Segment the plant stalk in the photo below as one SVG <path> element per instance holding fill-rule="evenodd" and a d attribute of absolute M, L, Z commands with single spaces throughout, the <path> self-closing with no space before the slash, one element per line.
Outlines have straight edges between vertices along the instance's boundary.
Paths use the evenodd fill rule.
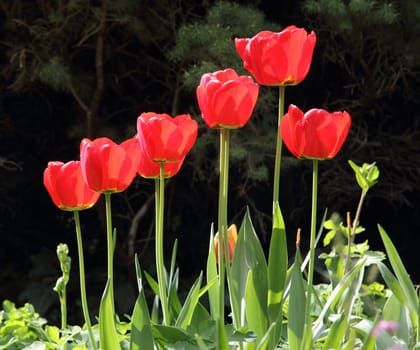
<path fill-rule="evenodd" d="M 229 161 L 229 129 L 221 128 L 220 131 L 220 162 L 219 185 L 218 221 L 218 229 L 219 239 L 218 252 L 219 260 L 218 258 L 219 268 L 219 318 L 224 326 L 225 306 L 224 298 L 225 292 L 225 281 L 226 269 L 229 262 L 228 240 L 227 233 L 227 211 L 228 189 Z"/>
<path fill-rule="evenodd" d="M 155 253 L 156 255 L 156 265 L 160 299 L 162 308 L 163 320 L 163 325 L 170 325 L 168 298 L 165 277 L 164 255 L 163 246 L 163 238 L 164 216 L 164 191 L 165 187 L 164 170 L 164 162 L 160 162 L 160 172 L 159 181 L 154 184 L 156 184 L 156 188 L 155 192 L 156 196 L 156 203 L 158 203 L 156 207 L 157 212 L 156 221 Z"/>
<path fill-rule="evenodd" d="M 316 231 L 317 221 L 316 223 L 317 205 L 317 198 L 318 176 L 318 160 L 314 158 L 313 163 L 312 195 L 311 223 L 310 233 L 309 262 L 308 270 L 307 291 L 307 295 L 305 311 L 305 328 L 306 332 L 312 332 L 311 311 L 311 304 L 313 285 L 313 280 L 315 260 L 315 251 Z M 304 339 L 312 339 L 312 336 L 308 337 L 306 333 Z M 310 348 L 308 344 L 306 344 L 306 348 Z"/>
<path fill-rule="evenodd" d="M 349 230 L 348 235 L 348 245 L 347 249 L 348 251 L 345 269 L 345 272 L 348 272 L 351 268 L 351 246 L 353 245 L 357 227 L 358 224 L 364 200 L 366 196 L 367 192 L 366 190 L 362 190 L 355 216 L 355 217 L 351 226 L 351 230 Z"/>
<path fill-rule="evenodd" d="M 275 163 L 274 169 L 273 190 L 273 212 L 274 214 L 275 203 L 279 201 L 280 172 L 281 159 L 282 149 L 282 139 L 280 131 L 281 129 L 281 120 L 283 116 L 284 112 L 284 106 L 285 86 L 279 86 L 278 114 L 278 123 L 276 144 Z"/>
<path fill-rule="evenodd" d="M 109 282 L 109 286 L 111 298 L 112 306 L 115 313 L 114 289 L 113 276 L 113 265 L 114 245 L 114 241 L 112 223 L 111 197 L 111 193 L 104 193 L 105 199 L 106 220 L 107 242 L 107 275 Z"/>
<path fill-rule="evenodd" d="M 83 246 L 80 221 L 79 214 L 78 210 L 73 211 L 75 223 L 77 242 L 78 251 L 79 267 L 80 289 L 81 295 L 82 309 L 90 340 L 91 343 L 94 350 L 97 350 L 96 342 L 94 337 L 92 328 L 89 314 L 89 310 L 87 300 L 85 280 L 85 272 L 84 261 Z"/>

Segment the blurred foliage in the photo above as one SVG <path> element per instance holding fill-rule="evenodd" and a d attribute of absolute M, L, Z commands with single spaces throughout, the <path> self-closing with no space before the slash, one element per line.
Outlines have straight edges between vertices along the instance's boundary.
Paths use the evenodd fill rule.
<path fill-rule="evenodd" d="M 348 109 L 353 117 L 350 139 L 344 148 L 344 156 L 354 159 L 358 162 L 375 161 L 381 169 L 386 169 L 381 183 L 371 195 L 385 199 L 395 206 L 412 205 L 412 193 L 420 191 L 418 179 L 420 175 L 420 158 L 407 156 L 420 147 L 420 131 L 418 121 L 419 102 L 417 94 L 420 81 L 420 3 L 412 0 L 393 1 L 357 0 L 305 0 L 302 9 L 312 27 L 316 30 L 318 38 L 314 64 L 317 68 L 317 79 L 325 88 L 325 94 L 318 97 L 319 103 L 330 109 Z M 328 194 L 337 200 L 351 191 L 350 173 L 346 174 L 339 168 L 329 168 L 326 186 L 330 185 L 329 179 L 341 178 L 340 184 L 329 190 Z"/>
<path fill-rule="evenodd" d="M 183 25 L 178 29 L 175 44 L 168 54 L 168 58 L 182 67 L 183 74 L 182 81 L 186 93 L 193 96 L 203 74 L 231 67 L 242 75 L 250 75 L 243 67 L 242 61 L 236 51 L 234 44 L 235 37 L 249 37 L 262 30 L 280 30 L 279 26 L 269 22 L 265 18 L 263 12 L 251 7 L 228 2 L 220 1 L 210 8 L 205 18 Z M 276 90 L 260 88 L 258 105 L 249 124 L 242 130 L 232 130 L 231 165 L 235 173 L 234 186 L 249 182 L 250 187 L 256 181 L 269 182 L 267 155 L 271 158 L 274 151 L 276 127 L 276 111 L 277 103 Z M 219 143 L 219 131 L 208 129 L 201 120 L 201 134 L 193 153 L 197 155 L 194 164 L 195 173 L 200 180 L 209 179 L 216 181 L 218 177 L 214 170 L 218 168 L 217 159 Z M 195 100 L 192 108 L 198 113 Z M 250 147 L 254 148 L 254 152 L 249 152 Z M 247 186 L 241 191 L 246 192 Z"/>

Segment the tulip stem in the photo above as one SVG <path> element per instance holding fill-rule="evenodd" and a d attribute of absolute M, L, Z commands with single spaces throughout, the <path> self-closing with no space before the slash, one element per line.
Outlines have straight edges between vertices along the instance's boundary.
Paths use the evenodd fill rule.
<path fill-rule="evenodd" d="M 279 201 L 280 172 L 281 157 L 282 149 L 282 140 L 280 126 L 282 117 L 284 113 L 284 104 L 285 90 L 285 86 L 281 85 L 279 87 L 278 114 L 278 119 L 277 138 L 276 147 L 275 160 L 273 193 L 273 212 L 274 214 L 275 203 Z"/>
<path fill-rule="evenodd" d="M 314 158 L 313 163 L 312 195 L 311 223 L 310 234 L 309 261 L 307 283 L 307 295 L 305 311 L 306 312 L 305 323 L 305 331 L 310 332 L 311 336 L 309 338 L 307 332 L 305 335 L 304 339 L 312 339 L 311 305 L 312 305 L 311 301 L 312 297 L 313 281 L 315 257 L 315 249 L 317 217 L 317 198 L 318 176 L 318 160 Z"/>
<path fill-rule="evenodd" d="M 83 249 L 80 220 L 79 215 L 79 210 L 73 211 L 75 223 L 77 242 L 78 252 L 79 266 L 80 288 L 81 295 L 82 309 L 89 336 L 93 349 L 97 350 L 96 342 L 94 337 L 90 319 L 88 306 L 86 293 L 85 276 Z"/>
<path fill-rule="evenodd" d="M 157 212 L 156 221 L 156 237 L 155 246 L 157 277 L 158 279 L 159 295 L 161 302 L 163 317 L 163 325 L 169 325 L 170 320 L 169 315 L 168 298 L 165 277 L 164 257 L 163 246 L 163 239 L 164 205 L 164 190 L 165 186 L 164 181 L 164 162 L 160 162 L 160 172 L 159 181 L 155 182 L 156 192 L 155 190 L 156 202 L 158 203 L 156 207 Z"/>
<path fill-rule="evenodd" d="M 109 283 L 110 297 L 112 304 L 113 309 L 115 309 L 114 298 L 114 294 L 113 271 L 113 262 L 114 246 L 114 242 L 112 224 L 111 196 L 112 193 L 106 192 L 104 193 L 105 199 L 106 221 L 107 243 L 107 275 Z"/>
<path fill-rule="evenodd" d="M 229 156 L 229 129 L 221 128 L 220 131 L 220 161 L 219 184 L 218 224 L 219 242 L 218 248 L 219 276 L 219 320 L 224 325 L 225 307 L 224 297 L 225 293 L 225 272 L 226 265 L 229 260 L 228 242 L 227 235 L 227 211 L 228 189 Z"/>

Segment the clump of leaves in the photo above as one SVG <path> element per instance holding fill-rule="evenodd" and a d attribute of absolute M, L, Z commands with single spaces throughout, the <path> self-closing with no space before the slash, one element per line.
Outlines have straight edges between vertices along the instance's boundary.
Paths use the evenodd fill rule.
<path fill-rule="evenodd" d="M 0 348 L 10 350 L 17 349 L 21 349 L 37 340 L 41 339 L 48 340 L 49 337 L 47 332 L 44 328 L 47 321 L 39 315 L 31 304 L 27 303 L 21 307 L 17 308 L 13 302 L 5 300 L 2 305 L 2 309 L 0 312 Z"/>

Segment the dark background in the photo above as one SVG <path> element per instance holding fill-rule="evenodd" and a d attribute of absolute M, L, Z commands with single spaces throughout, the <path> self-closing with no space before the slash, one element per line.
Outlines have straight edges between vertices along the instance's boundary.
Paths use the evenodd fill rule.
<path fill-rule="evenodd" d="M 354 215 L 360 193 L 347 160 L 351 159 L 358 164 L 376 162 L 381 172 L 380 182 L 369 192 L 360 223 L 367 229 L 357 240 L 368 239 L 373 249 L 382 249 L 376 226 L 380 222 L 393 239 L 414 281 L 420 280 L 417 259 L 420 229 L 418 202 L 420 198 L 420 133 L 419 128 L 420 6 L 416 0 L 384 1 L 329 0 L 251 1 L 232 2 L 163 0 L 154 1 L 20 0 L 0 1 L 0 300 L 9 299 L 19 304 L 29 301 L 52 322 L 59 323 L 58 299 L 52 289 L 60 272 L 55 252 L 58 242 L 68 243 L 73 261 L 72 277 L 68 287 L 71 304 L 69 319 L 73 323 L 81 321 L 74 228 L 71 213 L 62 212 L 54 206 L 42 184 L 42 173 L 49 160 L 67 161 L 78 158 L 80 139 L 107 136 L 118 142 L 134 135 L 137 116 L 147 111 L 172 114 L 191 113 L 200 125 L 198 140 L 180 173 L 168 182 L 165 212 L 165 253 L 168 260 L 175 238 L 179 241 L 177 264 L 180 268 L 180 289 L 185 290 L 205 266 L 211 222 L 217 222 L 218 174 L 218 132 L 204 127 L 195 98 L 195 89 L 203 73 L 231 67 L 246 75 L 233 44 L 234 37 L 250 37 L 262 30 L 279 31 L 292 24 L 316 31 L 317 42 L 311 69 L 304 83 L 286 89 L 286 105 L 294 103 L 304 110 L 314 107 L 349 111 L 354 121 L 347 141 L 336 159 L 320 163 L 319 211 L 337 212 L 344 217 L 348 210 Z M 264 246 L 268 244 L 271 221 L 272 180 L 277 112 L 277 92 L 276 88 L 262 87 L 254 115 L 246 128 L 232 132 L 229 207 L 229 220 L 239 225 L 247 205 L 250 209 L 255 228 Z M 136 288 L 132 254 L 137 253 L 143 268 L 154 276 L 153 183 L 138 177 L 126 192 L 112 196 L 114 226 L 119 230 L 115 264 L 117 308 L 120 314 L 129 313 L 134 302 Z M 294 160 L 285 149 L 282 166 L 280 204 L 285 218 L 291 251 L 297 228 L 302 228 L 303 249 L 308 243 L 310 207 L 311 162 Z M 101 201 L 95 208 L 81 213 L 84 239 L 89 303 L 95 315 L 106 278 L 105 229 L 103 223 L 103 205 Z"/>

